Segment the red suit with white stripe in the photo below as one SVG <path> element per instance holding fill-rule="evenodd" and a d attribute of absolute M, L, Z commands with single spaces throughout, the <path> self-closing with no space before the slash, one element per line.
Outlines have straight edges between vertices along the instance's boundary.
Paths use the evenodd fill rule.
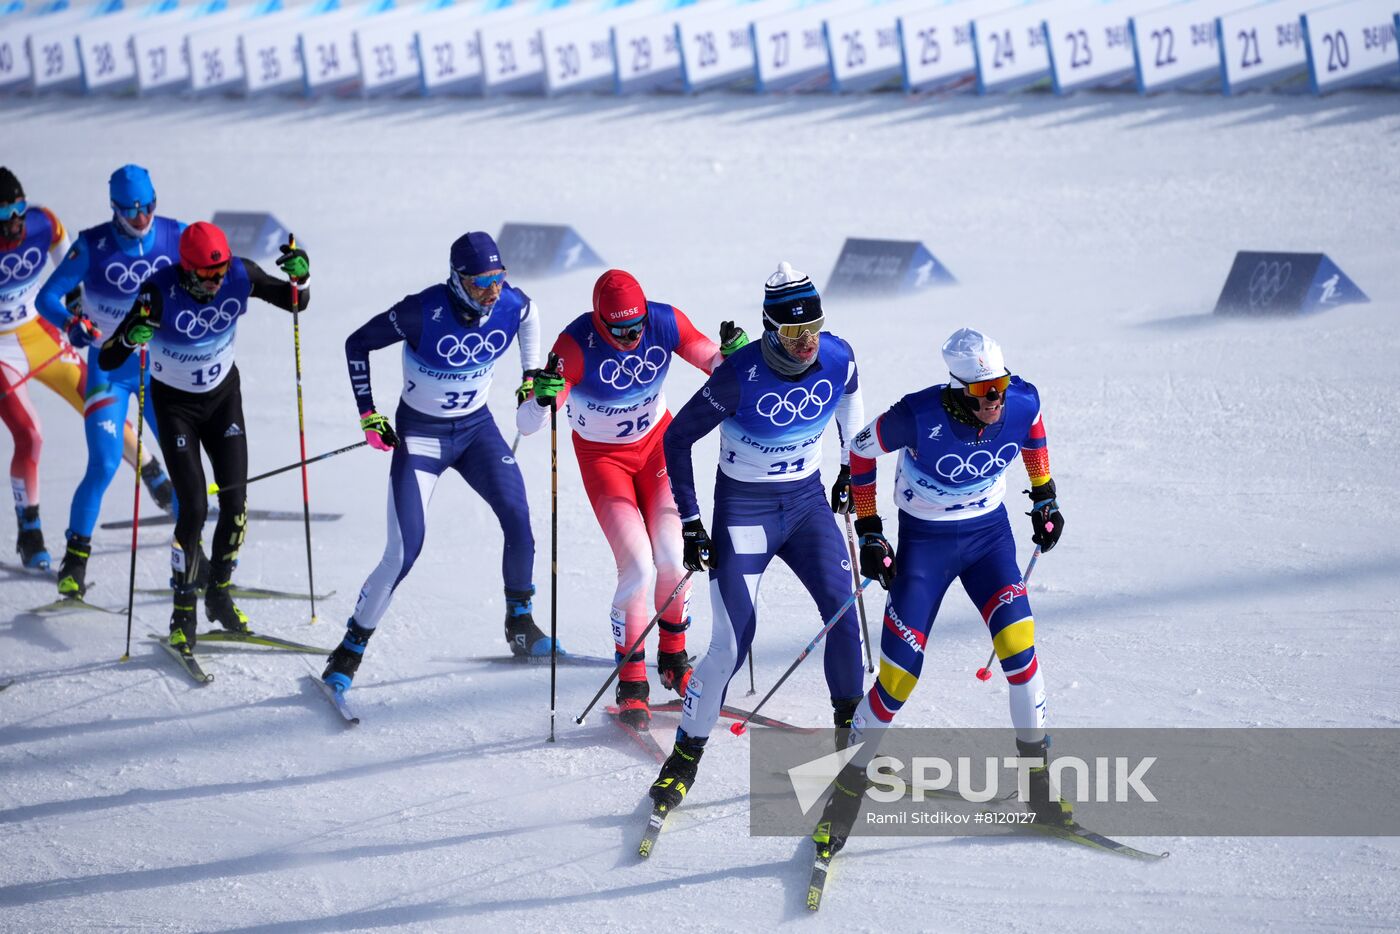
<path fill-rule="evenodd" d="M 594 312 L 578 316 L 560 334 L 551 350 L 560 359 L 565 386 L 556 398 L 573 429 L 573 443 L 586 491 L 617 563 L 617 585 L 611 609 L 612 634 L 619 660 L 683 578 L 681 525 L 668 481 L 661 439 L 672 417 L 666 407 L 663 385 L 673 354 L 708 373 L 723 360 L 717 344 L 696 330 L 684 313 L 670 304 L 647 301 L 632 275 L 611 269 L 599 279 L 594 291 Z M 659 652 L 683 654 L 689 617 L 689 585 L 661 615 Z M 546 425 L 549 410 L 530 401 L 517 409 L 517 426 L 526 435 Z M 645 654 L 639 650 L 621 673 L 620 682 L 646 685 Z M 647 593 L 655 567 L 655 579 L 650 600 Z"/>

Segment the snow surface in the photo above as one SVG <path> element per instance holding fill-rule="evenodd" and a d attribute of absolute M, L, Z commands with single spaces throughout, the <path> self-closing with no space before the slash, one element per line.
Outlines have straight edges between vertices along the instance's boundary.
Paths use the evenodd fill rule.
<path fill-rule="evenodd" d="M 677 303 L 711 334 L 726 317 L 757 329 L 762 280 L 784 258 L 824 282 L 846 235 L 922 239 L 963 283 L 904 303 L 829 300 L 829 325 L 857 350 L 869 414 L 942 377 L 936 347 L 954 327 L 976 324 L 1002 339 L 1012 367 L 1040 386 L 1067 532 L 1031 585 L 1054 726 L 1400 726 L 1395 679 L 1400 471 L 1397 219 L 1400 214 L 1400 114 L 1394 94 L 1349 93 L 1326 98 L 1090 95 L 908 100 L 900 97 L 378 102 L 8 101 L 6 163 L 75 229 L 104 218 L 106 174 L 126 160 L 151 167 L 163 212 L 192 220 L 220 209 L 272 209 L 292 226 L 313 257 L 314 304 L 302 322 L 309 449 L 324 451 L 359 439 L 340 341 L 373 312 L 444 276 L 447 245 L 461 231 L 520 220 L 572 223 L 608 261 L 634 271 L 652 297 Z M 372 644 L 353 693 L 365 723 L 348 732 L 305 677 L 319 659 L 208 648 L 213 685 L 198 689 L 140 638 L 169 619 L 165 599 L 139 600 L 132 661 L 120 664 L 125 624 L 118 617 L 35 618 L 23 610 L 51 599 L 51 584 L 7 576 L 0 596 L 0 718 L 0 930 L 220 930 L 759 930 L 792 923 L 844 931 L 1378 930 L 1400 921 L 1400 843 L 1393 839 L 1156 839 L 1172 858 L 1145 866 L 1046 840 L 859 839 L 843 854 L 819 917 L 804 911 L 809 844 L 747 836 L 747 740 L 717 733 L 692 794 L 646 865 L 632 858 L 654 765 L 600 714 L 578 728 L 571 721 L 601 680 L 601 669 L 560 669 L 557 743 L 547 745 L 549 672 L 482 662 L 503 652 L 498 530 L 487 507 L 451 476 L 437 488 L 426 548 Z M 330 646 L 382 546 L 387 457 L 364 449 L 312 468 L 313 507 L 347 514 L 315 529 L 316 585 L 337 590 L 312 626 L 304 603 L 246 604 L 258 628 Z M 1302 320 L 1220 321 L 1209 315 L 1236 249 L 1325 250 L 1374 300 Z M 1005 685 L 974 680 L 988 643 L 974 610 L 952 591 L 902 725 L 1006 726 Z M 560 451 L 560 634 L 571 651 L 607 655 L 612 566 L 565 440 Z M 262 308 L 243 320 L 238 341 L 254 472 L 297 456 L 291 327 L 283 314 Z M 765 582 L 756 650 L 759 689 L 769 686 L 819 625 L 808 598 L 777 563 Z M 46 422 L 44 517 L 55 554 L 84 458 L 80 422 L 42 388 L 33 394 Z M 238 577 L 244 583 L 297 589 L 306 583 L 300 523 L 252 525 Z M 548 437 L 527 438 L 520 453 L 534 511 L 541 619 L 549 607 Z M 820 664 L 808 662 L 773 700 L 770 713 L 815 726 L 830 723 Z M 595 270 L 521 284 L 542 304 L 550 332 L 586 307 Z M 98 602 L 124 602 L 129 535 L 99 532 L 90 571 Z M 143 536 L 137 575 L 149 587 L 167 579 L 167 531 Z M 252 507 L 299 509 L 296 473 L 253 487 Z M 391 410 L 400 370 L 393 351 L 376 356 L 380 408 Z M 509 435 L 515 362 L 502 365 L 491 405 Z M 123 470 L 106 499 L 104 518 L 127 516 L 132 474 Z M 675 410 L 702 380 L 682 364 L 667 387 Z M 708 644 L 708 590 L 698 587 L 692 649 Z M 698 455 L 703 503 L 709 501 L 711 437 Z"/>

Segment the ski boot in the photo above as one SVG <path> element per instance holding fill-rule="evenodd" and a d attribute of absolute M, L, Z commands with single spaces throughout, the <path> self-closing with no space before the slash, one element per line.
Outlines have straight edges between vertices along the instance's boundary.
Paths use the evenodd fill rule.
<path fill-rule="evenodd" d="M 206 617 L 212 622 L 216 622 L 226 631 L 242 634 L 251 633 L 247 617 L 234 603 L 230 590 L 232 586 L 230 578 L 237 561 L 222 561 L 211 568 L 208 588 L 205 592 L 205 603 Z"/>
<path fill-rule="evenodd" d="M 657 808 L 667 811 L 672 810 L 682 802 L 694 781 L 707 738 L 692 738 L 678 730 L 678 737 L 672 752 L 663 765 L 657 779 L 649 789 L 649 795 Z"/>
<path fill-rule="evenodd" d="M 207 593 L 210 584 L 211 572 L 211 561 L 201 542 L 198 547 L 198 557 L 194 574 L 194 586 L 199 593 Z"/>
<path fill-rule="evenodd" d="M 17 548 L 23 567 L 30 569 L 48 571 L 51 566 L 51 557 L 46 548 L 42 534 L 39 516 L 39 507 L 35 505 L 24 507 L 16 507 L 18 529 Z"/>
<path fill-rule="evenodd" d="M 151 498 L 159 509 L 170 514 L 173 510 L 174 492 L 172 483 L 157 459 L 153 457 L 139 472 Z"/>
<path fill-rule="evenodd" d="M 833 709 L 833 717 L 836 729 L 835 738 L 836 749 L 840 751 L 849 745 L 853 717 L 864 695 L 859 695 L 851 698 L 833 698 L 831 702 Z"/>
<path fill-rule="evenodd" d="M 1061 798 L 1051 784 L 1048 766 L 1049 739 L 1045 738 L 1038 743 L 1024 743 L 1018 739 L 1016 743 L 1020 757 L 1039 760 L 1041 764 L 1030 768 L 1028 779 L 1028 807 L 1036 816 L 1036 822 L 1041 825 L 1055 827 L 1068 827 L 1075 824 L 1071 804 Z"/>
<path fill-rule="evenodd" d="M 91 536 L 80 536 L 70 530 L 67 534 L 67 546 L 58 574 L 58 593 L 64 597 L 82 597 L 86 589 L 85 575 L 91 547 Z"/>
<path fill-rule="evenodd" d="M 649 686 L 647 681 L 623 681 L 619 680 L 616 690 L 616 698 L 618 709 L 618 719 L 631 728 L 638 730 L 646 729 L 649 724 L 651 717 L 648 701 L 649 697 Z"/>
<path fill-rule="evenodd" d="M 864 768 L 848 763 L 834 781 L 831 795 L 826 804 L 812 837 L 819 856 L 828 860 L 843 848 L 858 815 L 868 783 Z"/>
<path fill-rule="evenodd" d="M 352 617 L 348 622 L 346 633 L 342 641 L 328 657 L 326 666 L 322 675 L 322 681 L 340 694 L 350 688 L 355 674 L 362 659 L 365 648 L 375 630 L 362 628 Z"/>
<path fill-rule="evenodd" d="M 658 652 L 657 671 L 659 679 L 663 687 L 676 692 L 680 696 L 684 698 L 693 669 L 687 652 L 683 649 L 677 652 Z"/>
<path fill-rule="evenodd" d="M 523 658 L 534 657 L 547 657 L 554 646 L 560 655 L 567 654 L 535 625 L 532 614 L 532 599 L 534 591 L 532 586 L 528 591 L 505 590 L 507 608 L 504 626 L 506 639 L 514 656 Z"/>
<path fill-rule="evenodd" d="M 170 623 L 169 645 L 174 648 L 184 657 L 191 657 L 197 639 L 196 594 L 193 588 L 183 583 L 176 586 L 174 593 L 174 606 Z"/>

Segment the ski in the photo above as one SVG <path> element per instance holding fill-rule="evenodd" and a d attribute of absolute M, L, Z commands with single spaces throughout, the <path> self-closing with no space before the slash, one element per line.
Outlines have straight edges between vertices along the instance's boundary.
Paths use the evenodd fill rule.
<path fill-rule="evenodd" d="M 638 856 L 642 859 L 648 859 L 661 832 L 669 812 L 663 805 L 654 805 L 649 817 L 646 829 L 638 847 Z"/>
<path fill-rule="evenodd" d="M 198 661 L 192 654 L 186 655 L 170 645 L 167 637 L 163 637 L 150 632 L 149 637 L 154 640 L 173 658 L 177 661 L 188 675 L 197 683 L 201 685 L 205 685 L 214 681 L 214 676 L 204 672 Z"/>
<path fill-rule="evenodd" d="M 818 847 L 813 861 L 806 901 L 807 910 L 815 912 L 819 910 L 835 852 L 829 849 Z"/>
<path fill-rule="evenodd" d="M 800 733 L 812 733 L 817 732 L 816 728 L 803 727 L 761 714 L 753 715 L 750 722 L 756 725 L 771 727 L 777 729 Z M 733 706 L 725 705 L 721 709 L 721 716 L 725 718 L 740 721 L 750 717 L 750 712 Z M 682 709 L 683 701 L 678 698 L 659 703 L 650 705 L 652 711 L 673 712 L 678 712 Z"/>
<path fill-rule="evenodd" d="M 324 682 L 321 678 L 313 674 L 307 674 L 308 678 L 313 681 L 348 725 L 356 725 L 360 724 L 360 718 L 352 711 L 345 697 L 345 692 L 337 690 Z"/>
<path fill-rule="evenodd" d="M 253 587 L 232 586 L 229 590 L 231 596 L 242 599 L 262 599 L 275 600 L 279 599 L 304 601 L 311 597 L 308 593 Z M 172 592 L 170 588 L 137 588 L 136 593 L 144 595 L 161 596 L 170 596 Z M 337 592 L 333 590 L 326 593 L 314 595 L 316 600 L 327 600 Z M 198 593 L 203 594 L 202 588 Z"/>
<path fill-rule="evenodd" d="M 53 568 L 30 568 L 20 564 L 16 564 L 5 561 L 0 561 L 0 569 L 13 574 L 37 578 L 57 579 L 57 570 Z"/>
<path fill-rule="evenodd" d="M 303 511 L 286 511 L 249 509 L 246 516 L 250 520 L 281 521 L 303 521 Z M 140 518 L 140 527 L 171 525 L 175 524 L 175 518 L 168 514 Z M 101 523 L 101 528 L 106 530 L 121 529 L 130 529 L 133 521 L 126 519 Z M 342 518 L 343 514 L 337 513 L 323 513 L 313 512 L 309 515 L 312 521 L 336 521 Z M 207 522 L 216 520 L 219 514 L 219 509 L 208 510 Z"/>
<path fill-rule="evenodd" d="M 1170 856 L 1169 852 L 1154 853 L 1137 849 L 1083 827 L 1076 822 L 1067 827 L 1062 827 L 1033 823 L 1024 826 L 1041 834 L 1081 845 L 1089 848 L 1143 861 L 1157 861 Z"/>
<path fill-rule="evenodd" d="M 30 609 L 28 613 L 42 617 L 50 617 L 83 612 L 96 612 L 114 615 L 125 615 L 125 609 L 113 609 L 89 603 L 81 596 L 65 596 L 47 604 Z"/>
<path fill-rule="evenodd" d="M 616 706 L 609 705 L 604 709 L 612 717 L 613 721 L 659 764 L 664 764 L 667 754 L 648 729 L 638 729 L 623 721 L 620 716 L 620 709 Z"/>
<path fill-rule="evenodd" d="M 14 685 L 15 681 L 13 680 L 8 680 L 0 684 L 0 692 L 5 690 Z"/>
<path fill-rule="evenodd" d="M 557 656 L 557 664 L 561 666 L 588 667 L 615 667 L 616 663 L 615 659 L 583 655 L 564 654 L 560 652 Z M 470 661 L 480 661 L 494 663 L 507 663 L 528 666 L 549 665 L 550 655 L 534 656 L 501 655 L 470 659 Z"/>
<path fill-rule="evenodd" d="M 333 650 L 297 642 L 261 633 L 241 633 L 224 630 L 215 630 L 198 635 L 199 643 L 227 643 L 256 645 L 280 650 L 317 655 L 329 655 Z"/>

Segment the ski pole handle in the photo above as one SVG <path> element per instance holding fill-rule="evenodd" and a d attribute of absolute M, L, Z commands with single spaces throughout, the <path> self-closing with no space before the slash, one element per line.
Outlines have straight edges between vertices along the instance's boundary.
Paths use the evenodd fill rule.
<path fill-rule="evenodd" d="M 1023 584 L 1027 585 L 1038 560 L 1042 552 L 1038 545 L 1034 551 L 1023 574 Z M 990 665 L 995 661 L 995 646 L 992 650 L 985 665 L 976 672 L 977 679 L 985 682 L 991 679 Z"/>
<path fill-rule="evenodd" d="M 225 486 L 221 486 L 216 483 L 211 483 L 208 488 L 208 494 L 214 495 L 222 491 L 230 490 L 317 462 L 330 458 L 367 445 L 368 440 L 362 440 L 356 443 L 303 460 L 249 478 L 243 481 Z"/>
<path fill-rule="evenodd" d="M 866 588 L 874 581 L 870 578 L 864 578 L 860 584 L 803 650 L 775 684 L 746 717 L 743 721 L 732 724 L 729 730 L 736 735 L 743 735 L 749 723 L 808 655 L 814 650 L 817 645 L 837 623 L 848 609 L 855 603 Z"/>
<path fill-rule="evenodd" d="M 632 658 L 643 644 L 647 636 L 660 620 L 662 615 L 674 600 L 684 589 L 695 572 L 688 570 L 643 631 L 635 641 L 585 708 L 575 719 L 575 724 L 582 725 L 586 717 L 612 683 L 619 675 L 621 670 Z"/>

